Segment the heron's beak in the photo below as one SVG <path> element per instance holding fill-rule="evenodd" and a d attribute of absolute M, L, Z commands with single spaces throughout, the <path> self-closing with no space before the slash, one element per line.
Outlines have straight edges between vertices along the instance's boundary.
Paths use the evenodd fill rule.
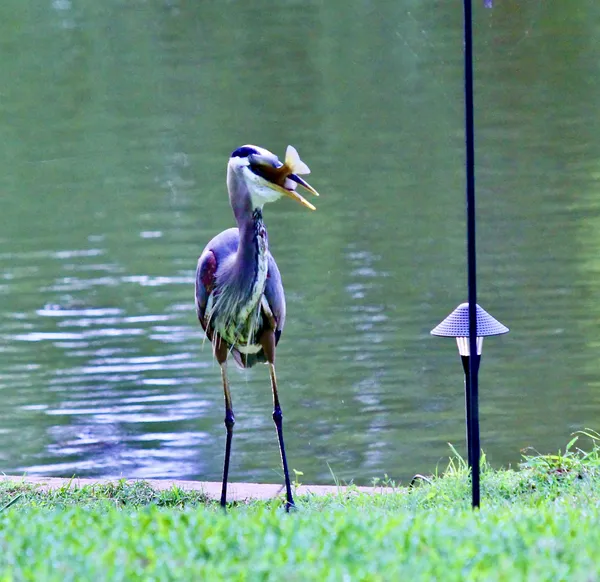
<path fill-rule="evenodd" d="M 311 210 L 316 210 L 315 206 L 307 200 L 295 190 L 297 184 L 298 184 L 315 196 L 319 196 L 319 193 L 309 184 L 303 179 L 296 174 L 288 174 L 282 187 L 278 184 L 273 182 L 269 182 L 269 186 L 273 189 L 295 200 Z"/>
<path fill-rule="evenodd" d="M 311 210 L 316 210 L 315 206 L 309 202 L 296 191 L 296 185 L 299 185 L 315 196 L 319 196 L 318 192 L 298 174 L 309 174 L 310 170 L 306 164 L 301 160 L 296 149 L 289 144 L 286 151 L 285 161 L 282 165 L 275 156 L 275 164 L 273 160 L 257 154 L 251 156 L 250 163 L 251 169 L 267 181 L 269 187 L 295 200 Z"/>

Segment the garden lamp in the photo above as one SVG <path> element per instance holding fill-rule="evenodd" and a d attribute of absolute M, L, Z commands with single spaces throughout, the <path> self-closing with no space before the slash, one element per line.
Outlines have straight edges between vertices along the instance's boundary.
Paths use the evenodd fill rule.
<path fill-rule="evenodd" d="M 449 315 L 430 332 L 435 336 L 456 338 L 465 376 L 465 389 L 468 465 L 472 472 L 473 485 L 477 484 L 477 495 L 474 495 L 474 507 L 479 505 L 478 493 L 479 485 L 479 461 L 480 455 L 479 432 L 478 397 L 477 390 L 469 391 L 470 377 L 469 304 L 463 302 Z M 477 353 L 474 357 L 474 369 L 477 373 L 482 351 L 484 337 L 505 334 L 509 329 L 476 304 L 476 347 Z"/>

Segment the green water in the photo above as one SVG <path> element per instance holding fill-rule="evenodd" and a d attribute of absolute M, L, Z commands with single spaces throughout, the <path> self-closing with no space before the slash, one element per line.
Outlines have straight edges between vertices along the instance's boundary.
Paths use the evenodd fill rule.
<path fill-rule="evenodd" d="M 288 299 L 288 319 L 278 353 L 278 370 L 290 467 L 303 471 L 302 482 L 330 483 L 332 475 L 362 484 L 386 474 L 397 480 L 432 471 L 449 454 L 448 441 L 464 451 L 464 406 L 462 371 L 454 342 L 429 336 L 429 330 L 466 298 L 464 212 L 461 2 L 351 0 L 263 2 L 160 0 L 4 0 L 0 13 L 0 472 L 29 474 L 220 479 L 224 443 L 223 400 L 219 372 L 196 320 L 193 301 L 194 270 L 199 253 L 212 235 L 234 224 L 223 181 L 229 152 L 245 143 L 257 143 L 282 155 L 290 142 L 312 168 L 311 182 L 322 194 L 314 214 L 287 199 L 264 208 L 271 248 L 281 270 Z M 481 443 L 494 466 L 518 462 L 523 446 L 549 452 L 565 444 L 574 429 L 597 426 L 600 412 L 600 119 L 600 7 L 592 0 L 572 4 L 497 0 L 492 11 L 475 1 L 479 303 L 512 330 L 509 335 L 485 340 L 480 380 Z M 236 421 L 231 479 L 276 482 L 281 475 L 266 367 L 231 374 Z"/>

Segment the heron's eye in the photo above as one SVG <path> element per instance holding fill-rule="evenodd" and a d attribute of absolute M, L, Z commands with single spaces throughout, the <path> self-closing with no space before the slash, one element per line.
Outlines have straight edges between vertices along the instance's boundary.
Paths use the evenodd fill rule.
<path fill-rule="evenodd" d="M 248 157 L 254 154 L 258 154 L 258 152 L 255 148 L 248 146 L 243 146 L 233 151 L 230 157 Z"/>

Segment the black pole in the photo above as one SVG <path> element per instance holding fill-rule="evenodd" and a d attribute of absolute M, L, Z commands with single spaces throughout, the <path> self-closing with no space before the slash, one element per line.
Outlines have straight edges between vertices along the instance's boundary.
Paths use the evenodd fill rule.
<path fill-rule="evenodd" d="M 464 8 L 464 65 L 465 97 L 465 126 L 467 231 L 469 330 L 469 350 L 471 355 L 477 355 L 477 337 L 476 314 L 477 295 L 476 281 L 475 200 L 474 130 L 473 76 L 472 4 L 471 0 L 463 0 Z M 470 459 L 472 483 L 472 507 L 480 507 L 480 477 L 479 473 L 480 449 L 478 407 L 478 357 L 471 357 L 469 362 L 467 412 L 471 414 L 467 421 L 467 435 L 469 439 L 468 448 L 470 452 Z"/>
<path fill-rule="evenodd" d="M 466 420 L 466 436 L 468 459 L 468 466 L 470 469 L 473 465 L 473 457 L 474 453 L 472 445 L 473 444 L 471 422 L 472 414 L 470 388 L 470 362 L 471 358 L 468 356 L 461 356 L 462 363 L 465 377 L 465 398 Z M 478 370 L 481 356 L 477 355 L 475 364 Z"/>
<path fill-rule="evenodd" d="M 466 437 L 468 461 L 468 467 L 472 468 L 472 450 L 471 446 L 472 442 L 471 433 L 472 433 L 470 424 L 471 420 L 471 408 L 470 385 L 470 356 L 461 356 L 461 360 L 464 372 L 465 380 L 465 399 L 466 421 Z"/>

